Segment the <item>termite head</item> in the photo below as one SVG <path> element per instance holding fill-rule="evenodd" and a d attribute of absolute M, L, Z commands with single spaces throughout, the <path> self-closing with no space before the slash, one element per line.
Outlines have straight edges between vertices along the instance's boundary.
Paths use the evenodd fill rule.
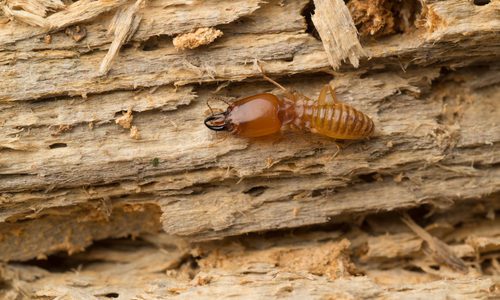
<path fill-rule="evenodd" d="M 224 131 L 229 130 L 230 125 L 228 121 L 227 116 L 229 112 L 229 110 L 224 111 L 226 112 L 216 113 L 218 114 L 213 114 L 204 120 L 204 124 L 210 129 L 216 131 Z"/>
<path fill-rule="evenodd" d="M 229 104 L 226 111 L 221 113 L 214 113 L 205 119 L 204 123 L 209 129 L 217 131 L 228 131 L 242 137 L 258 137 L 275 133 L 280 131 L 282 124 L 280 117 L 280 101 L 275 95 L 264 93 L 244 98 Z"/>

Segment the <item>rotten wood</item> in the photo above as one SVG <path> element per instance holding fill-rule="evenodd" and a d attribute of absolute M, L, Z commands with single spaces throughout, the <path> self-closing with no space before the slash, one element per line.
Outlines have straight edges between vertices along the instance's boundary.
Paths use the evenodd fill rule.
<path fill-rule="evenodd" d="M 354 25 L 352 18 L 344 1 L 338 0 L 329 1 L 321 0 L 315 0 L 315 13 L 312 17 L 312 21 L 321 38 L 323 44 L 330 64 L 334 70 L 339 68 L 343 60 L 348 60 L 356 69 L 359 65 L 359 59 L 366 55 L 358 39 L 358 33 Z"/>
<path fill-rule="evenodd" d="M 30 6 L 22 1 L 3 2 L 4 16 L 0 16 L 0 261 L 30 261 L 22 266 L 7 262 L 0 269 L 7 296 L 32 298 L 57 297 L 102 297 L 116 293 L 124 298 L 175 295 L 179 297 L 244 295 L 250 292 L 257 297 L 329 296 L 334 289 L 343 298 L 396 298 L 413 296 L 437 298 L 493 297 L 500 270 L 498 209 L 500 191 L 499 66 L 500 25 L 498 0 L 483 6 L 458 0 L 406 2 L 376 12 L 371 19 L 360 17 L 369 8 L 360 1 L 333 1 L 343 12 L 325 8 L 326 1 L 316 1 L 316 11 L 308 1 L 187 1 L 155 0 L 137 1 L 80 1 L 62 6 L 56 1 L 36 1 Z M 260 62 L 272 78 L 315 99 L 325 83 L 335 86 L 339 99 L 372 117 L 377 128 L 373 139 L 341 144 L 339 154 L 333 140 L 308 133 L 289 131 L 268 138 L 248 140 L 209 131 L 201 122 L 210 111 L 205 103 L 217 97 L 230 101 L 260 92 L 281 92 L 263 80 L 255 62 Z M 112 250 L 84 251 L 97 240 L 131 236 L 146 240 L 132 243 L 128 253 Z M 197 48 L 175 46 L 175 37 L 188 37 L 190 42 L 198 29 L 210 28 L 220 38 L 195 37 Z M 416 223 L 426 242 L 416 237 L 392 211 L 409 210 Z M 453 270 L 449 260 L 435 260 L 425 254 L 429 243 L 447 250 L 438 253 L 461 265 Z M 79 272 L 51 270 L 52 258 L 62 259 L 70 266 L 85 265 Z M 258 236 L 251 233 L 274 231 L 303 230 L 279 240 L 280 233 Z M 349 24 L 350 34 L 338 37 L 339 24 Z M 164 236 L 158 230 L 184 239 L 181 245 Z M 210 102 L 215 109 L 225 109 L 223 101 Z M 310 229 L 312 225 L 333 226 L 331 230 Z M 71 26 L 78 26 L 81 34 L 75 37 Z M 353 25 L 362 31 L 358 41 Z M 341 222 L 348 230 L 334 229 Z M 22 20 L 33 16 L 38 23 Z M 355 67 L 341 62 L 347 58 Z M 114 36 L 106 33 L 114 26 Z"/>
<path fill-rule="evenodd" d="M 231 295 L 254 299 L 265 297 L 314 298 L 320 299 L 335 292 L 334 296 L 361 299 L 391 299 L 411 297 L 417 295 L 441 299 L 498 298 L 494 276 L 480 276 L 475 263 L 469 264 L 470 274 L 447 273 L 436 268 L 435 262 L 418 262 L 420 255 L 413 251 L 388 257 L 393 263 L 377 264 L 381 257 L 364 258 L 361 262 L 357 261 L 360 252 L 367 250 L 365 244 L 380 227 L 387 233 L 377 238 L 389 241 L 399 234 L 410 234 L 409 229 L 394 214 L 393 218 L 387 214 L 384 219 L 370 219 L 370 229 L 365 231 L 353 226 L 348 230 L 313 230 L 277 235 L 254 235 L 229 239 L 221 242 L 187 245 L 181 240 L 165 235 L 145 235 L 141 241 L 108 241 L 92 247 L 86 252 L 70 256 L 58 255 L 53 259 L 58 261 L 57 273 L 49 263 L 40 262 L 37 266 L 6 264 L 0 266 L 0 273 L 5 283 L 13 288 L 0 295 L 23 296 L 33 299 L 48 297 L 97 297 L 109 295 L 124 299 L 141 298 L 151 299 L 161 297 L 199 298 L 228 297 L 227 289 L 231 291 Z M 462 205 L 452 210 L 434 214 L 430 219 L 436 224 L 452 221 L 448 213 L 459 215 L 464 226 L 470 227 L 488 212 L 477 207 Z M 499 258 L 497 254 L 494 258 L 483 256 L 482 265 Z M 393 247 L 406 248 L 399 238 Z M 415 270 L 422 263 L 435 267 Z M 466 241 L 457 239 L 453 245 L 454 249 Z M 74 264 L 80 265 L 77 271 L 71 270 Z"/>

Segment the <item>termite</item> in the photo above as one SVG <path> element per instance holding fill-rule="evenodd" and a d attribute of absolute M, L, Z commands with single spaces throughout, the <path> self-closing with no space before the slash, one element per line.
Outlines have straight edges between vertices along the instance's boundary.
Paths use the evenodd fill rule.
<path fill-rule="evenodd" d="M 217 131 L 228 131 L 238 136 L 251 138 L 264 136 L 276 133 L 289 126 L 336 139 L 347 140 L 365 139 L 374 133 L 374 124 L 371 118 L 350 106 L 339 101 L 334 90 L 328 83 L 321 89 L 318 100 L 314 101 L 297 91 L 288 90 L 265 74 L 261 66 L 259 65 L 263 78 L 279 88 L 284 92 L 284 96 L 280 98 L 273 94 L 267 93 L 258 94 L 238 100 L 228 105 L 226 111 L 211 115 L 205 119 L 204 123 L 209 129 Z M 334 102 L 325 101 L 329 92 Z"/>

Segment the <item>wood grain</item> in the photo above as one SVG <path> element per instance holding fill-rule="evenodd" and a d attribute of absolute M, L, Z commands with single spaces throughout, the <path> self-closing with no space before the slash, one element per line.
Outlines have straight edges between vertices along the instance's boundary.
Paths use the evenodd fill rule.
<path fill-rule="evenodd" d="M 117 292 L 125 299 L 141 295 L 191 297 L 242 295 L 252 292 L 257 297 L 323 296 L 333 289 L 345 298 L 404 297 L 444 298 L 491 297 L 498 275 L 498 207 L 500 191 L 499 64 L 500 36 L 499 1 L 479 6 L 468 0 L 421 1 L 404 31 L 357 39 L 351 30 L 350 40 L 367 55 L 354 55 L 331 40 L 338 37 L 333 24 L 352 24 L 347 12 L 341 16 L 317 3 L 315 15 L 311 1 L 199 1 L 153 0 L 137 6 L 134 13 L 142 20 L 123 41 L 117 48 L 107 30 L 117 12 L 133 1 L 81 1 L 44 10 L 21 5 L 14 9 L 32 13 L 51 26 L 31 26 L 2 10 L 0 22 L 0 261 L 25 261 L 25 265 L 3 263 L 0 274 L 13 300 L 20 293 L 29 297 L 100 297 Z M 259 92 L 281 93 L 263 79 L 255 62 L 260 61 L 267 74 L 284 85 L 316 100 L 323 84 L 332 83 L 340 100 L 372 117 L 376 130 L 373 138 L 353 143 L 339 142 L 342 149 L 336 156 L 338 141 L 294 130 L 254 141 L 209 131 L 201 122 L 210 112 L 207 102 L 215 109 L 226 109 L 223 100 L 229 102 Z M 400 222 L 399 211 L 408 211 L 422 229 L 449 247 L 448 252 L 464 261 L 469 273 L 465 277 L 427 254 L 430 247 Z M 213 28 L 224 35 L 195 49 L 176 50 L 172 39 L 200 28 Z M 114 246 L 125 242 L 129 254 L 114 250 L 84 251 L 96 240 L 137 236 L 141 241 L 107 241 Z M 117 51 L 107 75 L 99 74 L 99 65 L 110 49 Z M 73 24 L 84 27 L 86 34 L 79 42 L 64 32 Z M 59 259 L 70 266 L 62 272 L 52 268 Z M 82 273 L 68 271 L 84 261 Z M 276 238 L 293 231 L 293 236 L 280 241 Z M 351 56 L 353 65 L 339 62 Z M 161 230 L 177 239 L 156 233 Z M 245 260 L 245 268 L 234 267 Z"/>

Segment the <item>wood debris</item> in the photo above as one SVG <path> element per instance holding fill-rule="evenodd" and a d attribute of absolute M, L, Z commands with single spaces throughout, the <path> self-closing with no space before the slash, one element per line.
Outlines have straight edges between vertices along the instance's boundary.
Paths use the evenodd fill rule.
<path fill-rule="evenodd" d="M 4 4 L 13 9 L 18 10 L 22 10 L 29 13 L 42 17 L 46 17 L 49 11 L 54 12 L 65 8 L 67 6 L 60 0 L 33 0 L 29 1 L 25 0 L 7 0 Z"/>
<path fill-rule="evenodd" d="M 83 26 L 77 25 L 75 26 L 67 27 L 65 31 L 66 35 L 70 36 L 74 41 L 78 42 L 85 38 L 87 34 L 86 28 Z"/>
<path fill-rule="evenodd" d="M 346 5 L 343 0 L 315 0 L 315 11 L 312 20 L 320 36 L 328 58 L 331 67 L 335 70 L 339 68 L 342 61 L 347 60 L 356 68 L 359 66 L 359 59 L 366 55 L 358 39 L 357 31 Z"/>
<path fill-rule="evenodd" d="M 173 43 L 174 47 L 178 50 L 193 49 L 197 48 L 201 46 L 210 44 L 216 39 L 222 36 L 223 32 L 215 28 L 199 28 L 191 32 L 182 34 L 177 36 L 173 39 Z"/>
<path fill-rule="evenodd" d="M 432 257 L 439 263 L 443 263 L 455 270 L 464 273 L 468 273 L 468 268 L 462 259 L 456 256 L 449 247 L 449 246 L 431 235 L 426 231 L 414 222 L 408 215 L 404 215 L 401 219 L 412 231 L 426 242 L 431 251 Z"/>
<path fill-rule="evenodd" d="M 141 20 L 141 17 L 137 13 L 144 0 L 137 0 L 134 4 L 129 6 L 126 8 L 122 8 L 118 10 L 108 29 L 108 35 L 113 35 L 114 37 L 109 49 L 102 61 L 99 68 L 99 74 L 103 75 L 107 74 L 111 67 L 112 62 L 117 55 L 123 44 L 130 40 L 137 30 Z"/>
<path fill-rule="evenodd" d="M 132 125 L 133 116 L 132 113 L 132 109 L 130 108 L 126 111 L 128 112 L 123 113 L 122 116 L 119 117 L 115 119 L 115 123 L 126 129 L 130 129 Z"/>
<path fill-rule="evenodd" d="M 12 9 L 9 7 L 4 5 L 3 7 L 3 11 L 6 16 L 11 17 L 21 22 L 23 22 L 29 25 L 34 26 L 41 27 L 47 29 L 50 27 L 50 22 L 49 22 L 44 18 L 40 16 L 30 12 L 24 10 L 20 10 Z"/>
<path fill-rule="evenodd" d="M 379 37 L 392 34 L 404 32 L 410 32 L 415 29 L 419 20 L 420 23 L 419 6 L 424 4 L 419 4 L 418 1 L 409 0 L 399 1 L 377 0 L 372 1 L 366 0 L 352 0 L 347 3 L 350 12 L 354 22 L 361 36 L 370 36 Z"/>
<path fill-rule="evenodd" d="M 104 0 L 80 0 L 60 6 L 58 0 L 8 0 L 1 2 L 0 31 L 0 251 L 0 299 L 96 299 L 207 298 L 273 298 L 396 299 L 407 298 L 442 299 L 499 299 L 497 286 L 500 269 L 500 205 L 499 64 L 500 26 L 496 1 L 483 5 L 457 0 L 427 1 L 346 1 L 316 1 L 316 15 L 311 1 L 210 0 L 198 1 L 164 0 L 146 1 Z M 291 130 L 263 140 L 244 140 L 225 133 L 211 133 L 203 123 L 210 97 L 234 100 L 259 93 L 281 93 L 266 81 L 252 62 L 263 61 L 271 78 L 315 100 L 324 84 L 334 84 L 340 100 L 368 114 L 376 122 L 376 136 L 368 140 L 340 144 L 320 136 Z M 203 28 L 220 30 L 224 37 L 192 50 L 177 51 L 171 38 Z M 414 219 L 401 222 L 399 213 L 406 211 Z M 427 29 L 417 23 L 427 21 Z"/>
<path fill-rule="evenodd" d="M 131 126 L 130 129 L 130 137 L 137 140 L 140 139 L 140 134 L 139 129 L 135 126 Z"/>

